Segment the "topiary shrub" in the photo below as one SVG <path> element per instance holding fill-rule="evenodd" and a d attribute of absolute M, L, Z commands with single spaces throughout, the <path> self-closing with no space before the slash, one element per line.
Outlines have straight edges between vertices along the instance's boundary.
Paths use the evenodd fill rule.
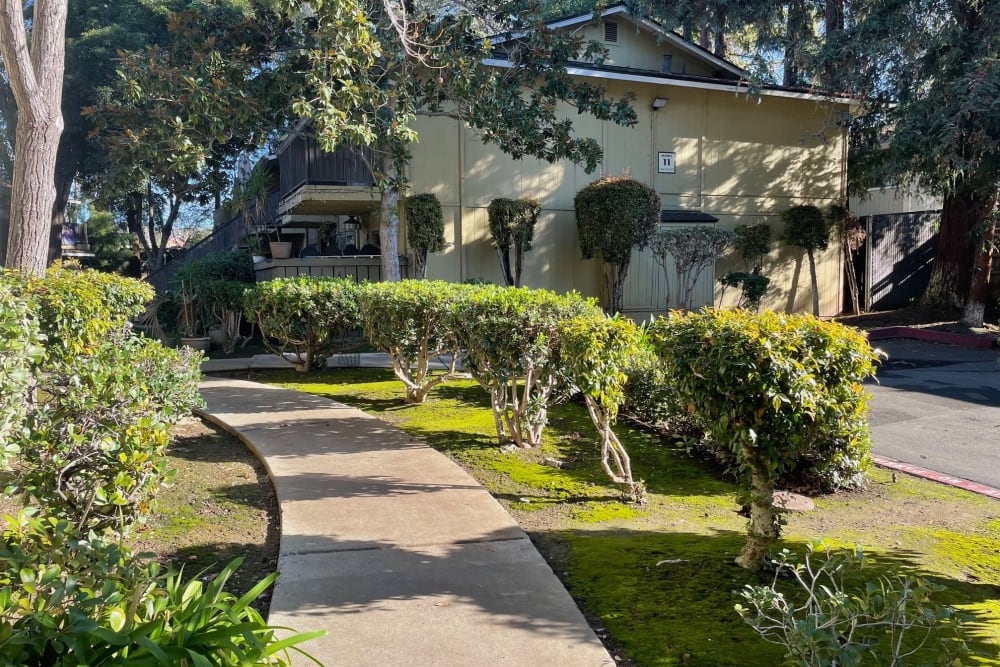
<path fill-rule="evenodd" d="M 809 264 L 812 293 L 813 316 L 819 316 L 819 296 L 817 276 L 815 262 L 815 251 L 825 250 L 828 246 L 833 224 L 831 217 L 827 216 L 817 207 L 810 205 L 798 205 L 786 210 L 781 213 L 781 217 L 785 224 L 782 240 L 787 244 L 801 248 L 806 251 Z"/>
<path fill-rule="evenodd" d="M 769 288 L 770 278 L 761 274 L 742 272 L 728 272 L 718 281 L 725 287 L 737 287 L 742 291 L 737 308 L 748 308 L 756 312 L 760 307 L 761 303 Z"/>
<path fill-rule="evenodd" d="M 557 326 L 560 321 L 577 316 L 594 315 L 600 312 L 595 303 L 576 294 L 558 295 L 550 291 L 482 286 L 470 288 L 456 304 L 452 311 L 451 326 L 463 351 L 463 363 L 473 376 L 489 393 L 500 445 L 511 442 L 520 447 L 529 447 L 540 444 L 549 402 L 560 385 L 562 371 L 558 355 L 559 345 Z"/>
<path fill-rule="evenodd" d="M 315 276 L 299 276 L 290 278 L 277 279 L 259 283 L 245 293 L 244 308 L 247 315 L 260 329 L 266 346 L 275 354 L 285 359 L 291 353 L 296 370 L 306 372 L 323 367 L 329 355 L 343 348 L 349 332 L 360 325 L 359 297 L 360 287 L 353 280 Z"/>
<path fill-rule="evenodd" d="M 692 309 L 694 288 L 701 273 L 710 266 L 714 266 L 715 262 L 734 241 L 734 233 L 705 226 L 673 228 L 658 232 L 652 237 L 651 245 L 655 258 L 664 270 L 665 285 L 669 294 L 669 281 L 668 258 L 672 258 L 677 281 L 676 292 L 674 299 L 675 307 L 687 310 Z"/>
<path fill-rule="evenodd" d="M 642 482 L 633 479 L 629 454 L 612 429 L 624 398 L 627 377 L 624 371 L 629 360 L 639 351 L 642 332 L 632 321 L 592 314 L 558 322 L 559 352 L 567 381 L 582 394 L 589 415 L 601 439 L 601 465 L 605 472 L 622 490 L 623 495 L 631 501 L 644 504 L 647 496 Z"/>
<path fill-rule="evenodd" d="M 361 324 L 366 337 L 372 345 L 389 353 L 395 374 L 405 385 L 407 403 L 422 403 L 434 386 L 450 378 L 454 373 L 458 356 L 457 341 L 450 325 L 450 313 L 453 305 L 466 288 L 460 285 L 439 281 L 405 280 L 397 283 L 384 282 L 364 285 L 359 298 Z M 430 375 L 429 361 L 442 355 L 450 355 L 450 367 L 444 374 Z"/>
<path fill-rule="evenodd" d="M 415 251 L 415 262 L 414 271 L 416 279 L 424 279 L 426 274 L 427 256 L 429 252 L 440 252 L 445 249 L 444 224 L 442 208 L 439 199 L 432 193 L 424 193 L 410 196 L 405 198 L 403 203 L 406 211 L 407 231 L 407 240 L 409 244 Z"/>
<path fill-rule="evenodd" d="M 741 297 L 736 307 L 749 308 L 755 311 L 759 310 L 761 303 L 769 288 L 770 279 L 762 274 L 764 260 L 770 248 L 771 228 L 766 222 L 748 225 L 737 225 L 734 231 L 736 236 L 734 246 L 744 263 L 746 270 L 742 272 L 729 272 L 719 280 L 724 287 L 740 287 Z"/>
<path fill-rule="evenodd" d="M 522 287 L 523 255 L 530 248 L 541 207 L 540 203 L 533 199 L 516 199 L 498 198 L 491 201 L 487 209 L 490 233 L 500 261 L 501 269 L 506 286 Z M 510 259 L 513 252 L 513 267 Z"/>
<path fill-rule="evenodd" d="M 606 310 L 611 313 L 621 312 L 623 291 L 633 249 L 643 249 L 648 243 L 659 221 L 661 202 L 659 194 L 651 187 L 629 177 L 606 177 L 593 182 L 578 193 L 574 200 L 578 231 L 582 254 L 588 259 L 599 256 L 605 261 Z"/>
<path fill-rule="evenodd" d="M 747 544 L 736 562 L 750 570 L 764 567 L 771 543 L 779 536 L 779 523 L 772 496 L 778 479 L 803 457 L 819 452 L 830 460 L 844 459 L 860 472 L 868 463 L 870 439 L 866 417 L 868 404 L 860 382 L 874 374 L 875 354 L 860 331 L 807 316 L 709 310 L 685 315 L 674 313 L 658 320 L 650 327 L 654 348 L 663 361 L 681 400 L 690 406 L 717 445 L 731 451 L 737 460 L 751 510 Z"/>

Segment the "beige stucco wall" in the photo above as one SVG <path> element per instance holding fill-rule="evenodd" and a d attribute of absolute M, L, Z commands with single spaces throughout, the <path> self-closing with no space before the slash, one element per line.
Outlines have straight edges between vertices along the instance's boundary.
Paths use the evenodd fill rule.
<path fill-rule="evenodd" d="M 779 211 L 803 202 L 825 207 L 841 197 L 845 165 L 844 136 L 829 126 L 827 109 L 813 101 L 772 97 L 751 98 L 726 92 L 641 83 L 612 81 L 606 83 L 611 96 L 635 91 L 639 124 L 627 129 L 575 115 L 575 132 L 598 139 L 606 154 L 601 172 L 589 174 L 569 162 L 550 164 L 532 159 L 515 161 L 452 120 L 440 117 L 419 119 L 409 176 L 413 192 L 435 192 L 444 206 L 449 249 L 429 259 L 428 277 L 457 281 L 475 277 L 501 282 L 495 250 L 490 245 L 486 208 L 495 197 L 536 197 L 544 206 L 533 249 L 526 255 L 526 285 L 599 296 L 601 285 L 599 261 L 582 259 L 576 233 L 573 196 L 600 175 L 628 174 L 654 186 L 661 195 L 664 209 L 696 209 L 719 217 L 718 227 L 731 230 L 739 223 L 768 222 L 776 239 L 781 230 Z M 764 305 L 779 310 L 806 311 L 811 303 L 808 268 L 804 255 L 775 241 L 764 270 L 772 279 L 772 290 Z M 627 310 L 639 317 L 669 307 L 660 268 L 648 253 L 636 253 L 626 290 Z M 840 312 L 841 268 L 838 246 L 834 244 L 817 258 L 823 316 Z M 712 275 L 704 277 L 697 290 L 698 305 L 719 304 L 720 290 L 715 277 L 743 267 L 738 259 L 723 258 Z M 676 174 L 657 174 L 655 160 L 657 151 L 676 152 Z M 666 108 L 653 112 L 649 104 L 654 97 L 669 98 Z M 738 295 L 730 289 L 722 305 L 733 306 Z"/>

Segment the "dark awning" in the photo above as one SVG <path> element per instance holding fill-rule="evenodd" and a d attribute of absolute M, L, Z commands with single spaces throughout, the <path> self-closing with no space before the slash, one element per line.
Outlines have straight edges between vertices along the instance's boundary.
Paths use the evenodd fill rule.
<path fill-rule="evenodd" d="M 700 211 L 684 210 L 661 210 L 660 221 L 664 223 L 713 223 L 718 222 L 718 218 Z"/>

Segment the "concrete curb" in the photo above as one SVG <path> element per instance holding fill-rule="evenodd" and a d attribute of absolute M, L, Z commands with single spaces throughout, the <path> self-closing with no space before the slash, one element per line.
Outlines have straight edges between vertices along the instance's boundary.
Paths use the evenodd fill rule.
<path fill-rule="evenodd" d="M 953 476 L 933 471 L 887 457 L 877 455 L 873 455 L 872 460 L 876 465 L 933 481 L 943 484 L 1000 500 L 1000 489 L 995 488 Z"/>
<path fill-rule="evenodd" d="M 996 349 L 1000 343 L 997 339 L 988 339 L 969 335 L 903 326 L 896 326 L 870 330 L 867 337 L 872 341 L 896 338 L 906 338 L 930 342 L 948 344 L 971 349 Z"/>

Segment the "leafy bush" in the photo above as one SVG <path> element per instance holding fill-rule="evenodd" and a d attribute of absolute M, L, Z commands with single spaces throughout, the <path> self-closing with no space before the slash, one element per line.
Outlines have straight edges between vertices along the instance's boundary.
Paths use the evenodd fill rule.
<path fill-rule="evenodd" d="M 750 606 L 735 605 L 736 611 L 764 640 L 786 647 L 787 656 L 808 667 L 851 667 L 914 664 L 960 665 L 969 651 L 962 634 L 962 619 L 953 608 L 934 603 L 932 595 L 944 589 L 917 575 L 896 573 L 869 580 L 863 578 L 865 561 L 862 549 L 839 552 L 827 549 L 820 544 L 809 547 L 802 562 L 796 562 L 793 554 L 784 549 L 777 557 L 774 578 L 769 586 L 747 585 L 739 594 Z M 779 590 L 779 583 L 790 578 L 798 589 L 789 597 Z M 853 584 L 851 579 L 861 579 L 861 583 Z"/>
<path fill-rule="evenodd" d="M 697 226 L 672 228 L 657 233 L 652 237 L 651 246 L 657 261 L 664 270 L 665 285 L 669 294 L 669 280 L 668 257 L 672 258 L 677 281 L 676 291 L 674 299 L 674 307 L 688 310 L 692 308 L 693 293 L 699 277 L 706 268 L 714 265 L 716 261 L 734 241 L 734 233 L 701 225 Z"/>
<path fill-rule="evenodd" d="M 56 265 L 50 268 L 44 277 L 28 277 L 9 270 L 0 274 L 0 281 L 10 286 L 12 291 L 31 303 L 31 314 L 46 341 L 45 348 L 47 363 L 57 363 L 74 357 L 92 352 L 113 334 L 129 328 L 131 320 L 140 315 L 154 295 L 152 287 L 146 283 L 133 279 L 91 270 L 76 271 Z"/>
<path fill-rule="evenodd" d="M 179 269 L 171 281 L 174 293 L 179 301 L 182 310 L 178 324 L 182 335 L 202 335 L 216 323 L 232 333 L 234 312 L 242 316 L 242 300 L 239 307 L 233 308 L 235 296 L 233 292 L 254 283 L 255 275 L 251 256 L 244 250 L 235 249 L 212 253 L 187 263 Z M 238 342 L 238 328 L 233 336 L 226 336 L 226 346 L 230 353 Z"/>
<path fill-rule="evenodd" d="M 198 288 L 211 281 L 220 280 L 227 280 L 250 284 L 255 283 L 255 275 L 252 258 L 246 251 L 237 249 L 214 252 L 189 262 L 180 268 L 175 275 L 172 281 L 176 287 L 182 282 L 192 285 Z"/>
<path fill-rule="evenodd" d="M 642 346 L 627 360 L 624 370 L 627 377 L 621 412 L 637 422 L 664 431 L 686 443 L 701 441 L 704 432 L 697 420 L 680 400 L 663 363 L 652 350 Z"/>
<path fill-rule="evenodd" d="M 28 432 L 23 438 L 19 465 L 15 466 L 17 485 L 29 501 L 36 501 L 55 517 L 66 518 L 81 528 L 99 531 L 110 528 L 123 529 L 148 515 L 161 484 L 169 477 L 164 454 L 171 427 L 201 401 L 196 388 L 200 379 L 200 356 L 187 349 L 169 350 L 155 340 L 130 336 L 109 340 L 94 352 L 47 370 L 25 421 Z"/>
<path fill-rule="evenodd" d="M 748 271 L 754 273 L 761 273 L 763 266 L 763 261 L 770 249 L 771 229 L 767 223 L 762 223 L 737 225 L 734 230 L 735 236 L 734 248 L 743 260 Z"/>
<path fill-rule="evenodd" d="M 516 199 L 498 198 L 491 201 L 487 209 L 490 233 L 498 255 L 505 284 L 509 286 L 521 287 L 524 253 L 531 248 L 534 232 L 541 209 L 540 203 L 533 199 Z M 514 267 L 511 266 L 511 251 L 514 256 Z"/>
<path fill-rule="evenodd" d="M 298 276 L 261 282 L 247 291 L 244 300 L 244 308 L 248 317 L 258 325 L 269 350 L 283 358 L 289 353 L 293 355 L 296 371 L 305 372 L 323 367 L 329 355 L 343 347 L 350 330 L 358 328 L 360 324 L 359 296 L 360 288 L 353 280 L 347 279 L 312 276 Z"/>
<path fill-rule="evenodd" d="M 743 308 L 748 308 L 756 312 L 760 307 L 761 303 L 769 288 L 770 278 L 757 273 L 737 272 L 727 272 L 719 281 L 725 287 L 738 287 L 741 291 L 741 297 L 736 307 Z"/>
<path fill-rule="evenodd" d="M 426 274 L 427 255 L 431 252 L 440 252 L 445 249 L 444 224 L 442 208 L 439 200 L 432 192 L 405 197 L 404 206 L 406 210 L 407 230 L 407 240 L 409 244 L 415 251 L 416 258 L 415 267 L 415 277 L 422 280 Z"/>
<path fill-rule="evenodd" d="M 607 310 L 612 313 L 621 312 L 623 291 L 633 248 L 642 249 L 647 245 L 659 221 L 661 201 L 658 193 L 647 185 L 628 177 L 608 177 L 597 180 L 580 191 L 574 200 L 578 231 L 582 253 L 588 259 L 598 256 L 604 259 L 608 291 Z"/>
<path fill-rule="evenodd" d="M 476 380 L 489 392 L 500 444 L 512 442 L 518 446 L 527 447 L 539 444 L 546 420 L 547 406 L 561 382 L 557 325 L 562 319 L 599 313 L 595 303 L 576 294 L 558 295 L 550 291 L 482 286 L 472 288 L 458 301 L 452 312 L 452 327 L 463 351 L 463 362 Z"/>
<path fill-rule="evenodd" d="M 361 322 L 366 337 L 372 345 L 389 353 L 395 374 L 405 385 L 407 403 L 422 403 L 432 388 L 454 374 L 458 351 L 457 344 L 449 319 L 451 308 L 465 288 L 456 284 L 438 281 L 405 280 L 397 283 L 374 283 L 363 286 L 359 297 Z M 447 373 L 432 376 L 429 372 L 429 361 L 444 354 L 451 355 L 450 367 Z"/>
<path fill-rule="evenodd" d="M 854 471 L 845 482 L 857 481 L 868 461 L 870 440 L 866 418 L 867 402 L 860 382 L 873 373 L 876 356 L 861 333 L 847 327 L 806 316 L 709 310 L 685 315 L 674 313 L 655 322 L 651 329 L 653 343 L 675 385 L 680 399 L 692 407 L 718 446 L 729 449 L 736 458 L 745 484 L 749 482 L 751 513 L 747 544 L 737 562 L 747 568 L 758 569 L 765 564 L 771 542 L 779 536 L 779 524 L 772 497 L 777 480 L 803 457 L 823 465 Z"/>
<path fill-rule="evenodd" d="M 35 382 L 32 371 L 34 365 L 43 355 L 37 322 L 30 317 L 27 303 L 17 296 L 11 285 L 0 282 L 0 469 L 5 460 L 19 451 L 18 441 L 23 437 L 23 425 Z"/>
<path fill-rule="evenodd" d="M 815 260 L 815 251 L 827 249 L 833 226 L 833 219 L 825 214 L 817 207 L 810 205 L 798 205 L 782 212 L 781 217 L 785 224 L 785 229 L 782 235 L 782 240 L 787 244 L 801 248 L 806 251 L 809 264 L 813 301 L 813 316 L 819 316 L 819 296 Z"/>
<path fill-rule="evenodd" d="M 630 458 L 626 450 L 612 429 L 625 396 L 626 375 L 625 370 L 629 360 L 638 352 L 643 332 L 631 321 L 597 315 L 562 320 L 558 323 L 559 351 L 568 382 L 582 393 L 589 415 L 601 439 L 601 464 L 607 475 L 620 486 L 625 497 L 635 502 L 645 503 L 646 495 L 642 482 L 633 480 Z"/>
<path fill-rule="evenodd" d="M 249 287 L 248 283 L 225 279 L 213 279 L 206 282 L 201 286 L 199 291 L 204 302 L 211 311 L 214 320 L 218 322 L 223 334 L 223 352 L 227 354 L 233 353 L 237 345 L 248 340 L 241 335 L 243 312 L 243 303 L 246 291 Z"/>
<path fill-rule="evenodd" d="M 125 545 L 91 535 L 84 539 L 68 521 L 36 516 L 28 509 L 16 517 L 5 517 L 0 557 L 0 665 L 57 665 L 61 667 L 133 665 L 286 665 L 291 661 L 287 649 L 326 632 L 297 635 L 280 640 L 251 604 L 276 578 L 270 575 L 239 600 L 223 589 L 241 561 L 233 561 L 207 585 L 197 576 L 185 583 L 182 572 L 161 572 L 157 564 L 134 556 Z"/>

